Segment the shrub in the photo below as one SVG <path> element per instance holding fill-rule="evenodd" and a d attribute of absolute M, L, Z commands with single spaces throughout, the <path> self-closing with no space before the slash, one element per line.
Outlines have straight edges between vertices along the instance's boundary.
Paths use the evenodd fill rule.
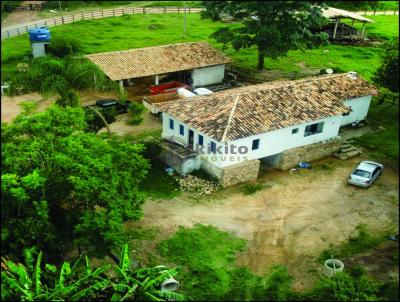
<path fill-rule="evenodd" d="M 138 125 L 142 123 L 144 118 L 143 119 L 143 115 L 145 108 L 143 104 L 135 102 L 132 102 L 129 107 L 129 111 L 131 115 L 131 119 L 129 122 L 129 124 L 134 125 Z"/>
<path fill-rule="evenodd" d="M 52 55 L 57 57 L 62 58 L 68 55 L 71 55 L 81 53 L 83 49 L 81 43 L 78 38 L 66 36 L 59 37 L 61 36 L 53 36 L 52 40 L 47 49 L 48 53 L 52 54 Z"/>
<path fill-rule="evenodd" d="M 35 101 L 25 101 L 20 103 L 19 104 L 19 105 L 21 109 L 23 115 L 29 115 L 33 113 L 37 108 L 38 107 L 38 103 Z"/>

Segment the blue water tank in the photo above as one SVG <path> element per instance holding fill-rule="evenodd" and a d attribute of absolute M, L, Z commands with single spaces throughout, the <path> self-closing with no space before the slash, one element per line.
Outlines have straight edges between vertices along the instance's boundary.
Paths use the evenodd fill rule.
<path fill-rule="evenodd" d="M 29 29 L 29 35 L 30 41 L 35 42 L 49 42 L 50 40 L 50 32 L 46 27 L 43 27 L 39 28 Z"/>

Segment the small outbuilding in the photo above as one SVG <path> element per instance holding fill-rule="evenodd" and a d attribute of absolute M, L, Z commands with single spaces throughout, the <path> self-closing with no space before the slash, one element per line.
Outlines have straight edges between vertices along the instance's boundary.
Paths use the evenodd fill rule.
<path fill-rule="evenodd" d="M 365 28 L 366 24 L 374 21 L 359 15 L 355 13 L 344 10 L 331 7 L 322 10 L 323 16 L 330 21 L 323 25 L 321 31 L 326 32 L 331 40 L 334 40 L 340 38 L 359 38 L 365 37 Z M 361 22 L 362 24 L 361 31 L 358 31 L 354 26 L 354 22 Z M 350 20 L 350 22 L 344 22 L 344 20 Z"/>
<path fill-rule="evenodd" d="M 112 81 L 119 81 L 121 88 L 125 85 L 140 78 L 153 77 L 156 86 L 166 77 L 168 81 L 175 80 L 191 85 L 192 88 L 220 83 L 223 81 L 225 73 L 225 64 L 230 63 L 230 58 L 214 48 L 206 42 L 189 42 L 158 46 L 94 54 L 87 55 L 86 57 L 99 67 Z"/>

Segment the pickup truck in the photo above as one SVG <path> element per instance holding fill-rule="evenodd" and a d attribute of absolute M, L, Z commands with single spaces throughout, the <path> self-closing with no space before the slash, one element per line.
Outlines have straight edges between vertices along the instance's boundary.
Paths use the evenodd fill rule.
<path fill-rule="evenodd" d="M 115 108 L 115 111 L 118 113 L 126 113 L 128 112 L 129 104 L 130 102 L 128 101 L 124 103 L 122 103 L 114 99 L 100 99 L 96 101 L 95 106 L 96 106 L 102 109 L 113 108 Z"/>

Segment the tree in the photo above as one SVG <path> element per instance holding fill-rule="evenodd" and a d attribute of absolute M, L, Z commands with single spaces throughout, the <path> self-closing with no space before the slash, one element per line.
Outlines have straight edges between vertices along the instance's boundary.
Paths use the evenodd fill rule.
<path fill-rule="evenodd" d="M 35 249 L 25 249 L 25 265 L 2 258 L 2 267 L 1 278 L 2 282 L 1 291 L 2 300 L 43 301 L 75 301 L 82 300 L 86 301 L 95 300 L 115 301 L 134 300 L 183 301 L 183 296 L 177 293 L 159 290 L 161 283 L 165 280 L 177 274 L 176 269 L 169 269 L 165 267 L 143 268 L 135 270 L 131 269 L 127 243 L 122 247 L 120 260 L 117 266 L 103 265 L 93 269 L 87 256 L 81 257 L 72 265 L 65 260 L 60 267 L 47 263 L 42 265 L 42 251 L 36 255 Z M 113 271 L 113 275 L 109 274 Z"/>
<path fill-rule="evenodd" d="M 399 91 L 399 48 L 398 44 L 400 39 L 396 38 L 386 43 L 386 52 L 381 65 L 377 70 L 373 77 L 373 81 L 379 85 L 389 89 L 393 92 L 398 93 Z"/>
<path fill-rule="evenodd" d="M 30 65 L 25 75 L 25 81 L 28 88 L 34 91 L 39 91 L 41 95 L 46 96 L 57 94 L 59 97 L 56 103 L 64 107 L 69 106 L 73 107 L 79 105 L 79 99 L 76 90 L 88 89 L 90 88 L 102 91 L 107 90 L 112 90 L 121 95 L 119 87 L 115 82 L 110 81 L 98 67 L 87 59 L 80 56 L 69 55 L 62 59 L 50 56 L 35 58 Z"/>
<path fill-rule="evenodd" d="M 289 50 L 311 48 L 327 41 L 327 35 L 324 33 L 313 33 L 311 29 L 318 28 L 323 19 L 320 5 L 318 1 L 204 1 L 203 3 L 206 10 L 202 13 L 202 17 L 209 18 L 216 21 L 221 19 L 221 14 L 228 14 L 236 19 L 241 21 L 241 26 L 236 26 L 221 28 L 212 34 L 211 37 L 224 44 L 224 48 L 229 42 L 236 51 L 256 45 L 258 50 L 258 70 L 264 69 L 264 57 L 276 58 L 280 56 L 286 55 Z"/>
<path fill-rule="evenodd" d="M 55 105 L 43 112 L 28 116 L 18 116 L 11 124 L 2 124 L 2 222 L 2 254 L 20 255 L 24 247 L 37 246 L 51 256 L 60 258 L 62 252 L 67 252 L 73 241 L 91 252 L 103 255 L 121 245 L 125 240 L 122 223 L 130 219 L 139 219 L 142 213 L 140 208 L 144 200 L 138 189 L 141 181 L 148 171 L 149 165 L 142 155 L 143 145 L 124 142 L 114 137 L 105 138 L 85 131 L 87 126 L 83 109 L 67 107 L 63 109 Z"/>

